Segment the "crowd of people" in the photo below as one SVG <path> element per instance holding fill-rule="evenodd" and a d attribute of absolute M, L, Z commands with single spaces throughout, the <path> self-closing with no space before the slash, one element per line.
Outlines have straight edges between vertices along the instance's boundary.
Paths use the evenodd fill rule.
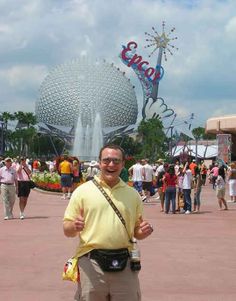
<path fill-rule="evenodd" d="M 157 160 L 155 164 L 149 164 L 149 159 L 139 160 L 129 168 L 129 173 L 132 178 L 133 186 L 139 193 L 144 202 L 149 202 L 158 199 L 160 200 L 161 210 L 167 214 L 170 212 L 174 214 L 178 212 L 187 214 L 200 212 L 201 203 L 201 195 L 202 187 L 206 185 L 207 180 L 212 184 L 212 188 L 216 190 L 216 195 L 220 210 L 226 210 L 228 209 L 225 197 L 226 185 L 229 184 L 229 194 L 232 202 L 236 202 L 236 166 L 235 161 L 228 166 L 226 164 L 220 165 L 216 162 L 207 167 L 204 161 L 198 162 L 198 164 L 194 158 L 191 162 L 185 162 L 181 164 L 177 160 L 174 165 L 161 159 Z"/>
<path fill-rule="evenodd" d="M 227 210 L 227 204 L 225 197 L 226 185 L 228 185 L 229 196 L 232 202 L 236 202 L 236 163 L 232 162 L 229 166 L 225 164 L 221 165 L 214 161 L 209 167 L 202 161 L 197 163 L 194 159 L 190 162 L 181 163 L 177 161 L 173 164 L 160 159 L 151 164 L 148 159 L 137 160 L 128 170 L 124 166 L 121 171 L 120 178 L 125 182 L 132 182 L 133 187 L 137 190 L 141 197 L 142 201 L 146 203 L 156 201 L 160 201 L 160 208 L 162 212 L 174 214 L 178 212 L 188 214 L 192 212 L 199 212 L 201 205 L 201 194 L 202 188 L 208 181 L 216 191 L 216 195 L 219 204 L 219 208 Z M 38 159 L 31 160 L 27 158 L 6 158 L 1 160 L 0 165 L 0 177 L 2 197 L 4 204 L 4 208 L 5 220 L 10 219 L 14 216 L 12 212 L 15 201 L 15 193 L 19 197 L 20 219 L 24 219 L 25 215 L 25 209 L 30 192 L 29 183 L 32 174 L 37 173 L 46 169 L 51 173 L 56 172 L 61 175 L 62 199 L 70 199 L 72 193 L 79 184 L 84 181 L 82 171 L 86 171 L 86 181 L 90 180 L 100 173 L 99 164 L 97 161 L 93 160 L 85 166 L 77 157 L 70 157 L 67 155 L 63 155 L 52 160 L 42 161 Z M 8 173 L 12 174 L 10 178 L 6 177 Z"/>

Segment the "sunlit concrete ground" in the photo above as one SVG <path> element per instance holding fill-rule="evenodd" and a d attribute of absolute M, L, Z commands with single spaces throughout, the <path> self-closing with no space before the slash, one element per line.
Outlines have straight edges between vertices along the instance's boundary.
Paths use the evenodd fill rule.
<path fill-rule="evenodd" d="M 155 229 L 151 237 L 139 243 L 142 255 L 142 269 L 140 273 L 143 301 L 152 301 L 156 300 L 167 301 L 236 301 L 236 204 L 228 203 L 229 211 L 219 211 L 215 194 L 210 185 L 203 188 L 201 213 L 188 215 L 181 214 L 171 215 L 166 215 L 160 212 L 160 204 L 155 202 L 144 205 L 145 216 L 153 225 Z M 61 276 L 65 260 L 73 255 L 77 240 L 64 237 L 62 229 L 62 217 L 68 201 L 62 200 L 60 195 L 53 195 L 32 191 L 26 213 L 26 220 L 19 220 L 18 200 L 15 205 L 15 220 L 4 221 L 2 202 L 0 206 L 0 257 L 1 268 L 0 279 L 0 300 L 16 301 L 44 301 L 73 300 L 75 289 L 75 284 L 67 281 L 62 281 Z"/>

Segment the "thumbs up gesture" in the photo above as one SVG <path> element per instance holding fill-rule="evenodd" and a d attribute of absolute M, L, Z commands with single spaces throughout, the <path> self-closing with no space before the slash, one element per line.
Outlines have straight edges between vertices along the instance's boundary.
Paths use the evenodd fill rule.
<path fill-rule="evenodd" d="M 77 217 L 74 222 L 74 224 L 76 231 L 81 232 L 84 228 L 85 224 L 84 215 L 84 209 L 82 208 L 80 209 L 80 213 Z"/>
<path fill-rule="evenodd" d="M 140 216 L 139 219 L 139 228 L 138 226 L 135 230 L 135 237 L 138 239 L 143 239 L 150 235 L 153 231 L 153 229 L 152 225 L 148 222 L 144 220 L 142 216 Z"/>

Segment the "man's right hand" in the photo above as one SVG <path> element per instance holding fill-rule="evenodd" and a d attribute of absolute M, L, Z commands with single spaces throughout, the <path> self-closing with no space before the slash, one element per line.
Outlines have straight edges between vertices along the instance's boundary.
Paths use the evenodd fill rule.
<path fill-rule="evenodd" d="M 75 219 L 74 224 L 75 228 L 77 232 L 81 232 L 84 228 L 85 224 L 84 217 L 84 209 L 82 209 L 84 208 L 80 209 L 80 213 L 78 217 Z"/>
<path fill-rule="evenodd" d="M 73 237 L 77 236 L 79 232 L 81 232 L 84 228 L 85 224 L 84 217 L 84 209 L 80 209 L 80 213 L 74 221 L 65 221 L 63 222 L 63 226 L 64 234 L 68 237 Z"/>

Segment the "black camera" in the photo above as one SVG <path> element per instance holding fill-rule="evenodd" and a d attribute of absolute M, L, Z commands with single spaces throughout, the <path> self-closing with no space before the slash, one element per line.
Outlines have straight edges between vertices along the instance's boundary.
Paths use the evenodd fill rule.
<path fill-rule="evenodd" d="M 140 261 L 132 261 L 131 259 L 130 263 L 130 267 L 132 271 L 140 271 L 141 269 L 141 265 Z"/>

